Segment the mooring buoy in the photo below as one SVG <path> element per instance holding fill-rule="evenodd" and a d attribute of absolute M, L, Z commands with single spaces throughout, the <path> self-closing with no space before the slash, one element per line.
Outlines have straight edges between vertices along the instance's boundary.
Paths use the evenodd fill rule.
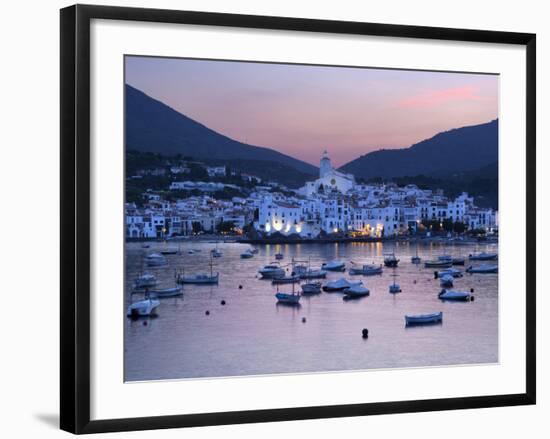
<path fill-rule="evenodd" d="M 207 310 L 205 313 L 205 315 L 210 315 L 210 311 Z"/>
<path fill-rule="evenodd" d="M 226 303 L 226 301 L 225 300 L 221 300 L 220 304 L 221 302 L 221 305 L 225 305 Z"/>
<path fill-rule="evenodd" d="M 369 332 L 367 328 L 364 328 L 362 331 L 362 337 L 364 338 L 368 338 L 368 334 Z"/>
<path fill-rule="evenodd" d="M 305 323 L 306 323 L 306 317 L 302 317 L 302 322 Z"/>

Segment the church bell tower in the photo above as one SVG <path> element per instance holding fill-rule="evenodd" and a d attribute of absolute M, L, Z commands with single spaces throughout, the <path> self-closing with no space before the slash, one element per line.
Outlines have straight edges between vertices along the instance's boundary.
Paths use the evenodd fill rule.
<path fill-rule="evenodd" d="M 331 173 L 332 169 L 330 158 L 329 158 L 327 150 L 325 150 L 320 161 L 320 178 L 322 178 L 327 175 Z"/>

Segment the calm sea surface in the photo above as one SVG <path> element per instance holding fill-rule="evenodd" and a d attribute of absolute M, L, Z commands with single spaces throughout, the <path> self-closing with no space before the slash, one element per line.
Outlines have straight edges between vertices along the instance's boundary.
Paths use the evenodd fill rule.
<path fill-rule="evenodd" d="M 455 281 L 454 291 L 474 289 L 474 302 L 443 302 L 438 299 L 439 281 L 434 279 L 434 270 L 413 265 L 410 261 L 415 252 L 415 244 L 403 243 L 394 244 L 370 243 L 258 245 L 259 253 L 250 259 L 241 259 L 240 254 L 250 245 L 221 242 L 218 246 L 224 257 L 214 259 L 214 270 L 220 273 L 219 286 L 184 285 L 184 297 L 163 299 L 157 309 L 158 317 L 134 320 L 125 317 L 125 377 L 126 381 L 349 370 L 488 363 L 498 362 L 498 274 L 468 274 Z M 321 263 L 333 259 L 342 259 L 349 268 L 351 263 L 383 263 L 383 253 L 394 250 L 400 261 L 396 280 L 404 292 L 392 296 L 387 287 L 393 282 L 392 269 L 385 269 L 382 275 L 368 277 L 329 272 L 326 281 L 342 277 L 362 281 L 370 290 L 370 297 L 344 302 L 342 293 L 324 293 L 302 297 L 300 307 L 278 305 L 274 296 L 276 289 L 269 280 L 259 279 L 258 269 L 273 261 L 277 252 L 284 253 L 282 265 L 289 264 L 292 258 L 311 260 L 311 268 L 319 268 Z M 152 243 L 150 248 L 144 250 L 141 243 L 126 243 L 126 273 L 125 306 L 130 305 L 133 279 L 144 269 L 155 274 L 159 280 L 159 288 L 174 287 L 174 271 L 185 267 L 185 274 L 209 271 L 209 252 L 216 244 L 204 242 Z M 495 244 L 452 245 L 432 243 L 418 246 L 418 252 L 423 261 L 445 254 L 464 257 L 473 252 L 498 250 Z M 435 326 L 405 327 L 404 314 L 443 312 L 443 323 Z M 179 246 L 182 254 L 165 256 L 169 264 L 162 267 L 145 268 L 144 258 L 147 254 Z M 363 339 L 360 332 L 368 327 L 369 339 Z M 291 285 L 282 285 L 280 291 L 292 291 Z M 202 250 L 188 255 L 189 249 Z M 134 301 L 143 297 L 134 294 Z"/>

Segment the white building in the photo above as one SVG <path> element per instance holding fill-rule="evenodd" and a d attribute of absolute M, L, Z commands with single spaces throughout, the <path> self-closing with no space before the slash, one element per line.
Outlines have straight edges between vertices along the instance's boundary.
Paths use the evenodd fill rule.
<path fill-rule="evenodd" d="M 345 174 L 334 169 L 333 168 L 327 151 L 325 151 L 320 161 L 320 170 L 319 177 L 316 181 L 308 182 L 299 191 L 302 195 L 309 196 L 313 194 L 321 192 L 321 193 L 338 192 L 345 194 L 354 187 L 355 183 L 354 175 L 349 174 Z"/>

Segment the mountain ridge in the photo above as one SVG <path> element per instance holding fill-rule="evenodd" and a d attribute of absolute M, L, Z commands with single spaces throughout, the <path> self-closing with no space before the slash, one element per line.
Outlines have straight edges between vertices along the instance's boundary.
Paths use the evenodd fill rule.
<path fill-rule="evenodd" d="M 438 133 L 431 137 L 405 148 L 393 149 L 382 149 L 365 154 L 347 163 L 338 169 L 354 174 L 357 178 L 366 178 L 379 177 L 386 178 L 421 175 L 429 175 L 445 173 L 453 174 L 462 172 L 473 171 L 491 163 L 498 161 L 498 118 L 486 123 L 456 128 Z"/>
<path fill-rule="evenodd" d="M 212 159 L 273 161 L 293 168 L 301 173 L 312 176 L 318 174 L 318 168 L 310 164 L 266 147 L 251 145 L 238 141 L 217 132 L 181 113 L 160 101 L 131 86 L 126 83 L 125 118 L 126 148 L 138 151 L 158 153 L 169 156 L 186 155 L 199 159 Z"/>

